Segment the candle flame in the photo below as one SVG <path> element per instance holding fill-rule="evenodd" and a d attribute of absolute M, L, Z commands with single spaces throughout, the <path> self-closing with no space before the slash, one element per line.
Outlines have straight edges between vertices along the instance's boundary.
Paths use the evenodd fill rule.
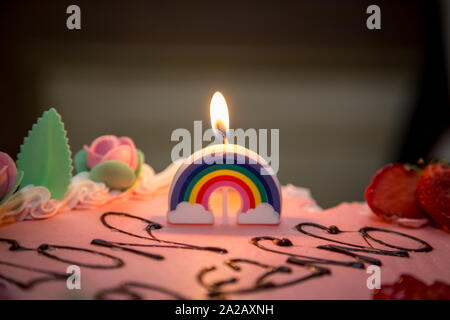
<path fill-rule="evenodd" d="M 224 97 L 221 93 L 217 91 L 214 94 L 211 100 L 210 107 L 210 112 L 211 122 L 212 128 L 216 131 L 221 131 L 222 135 L 226 136 L 226 132 L 229 128 L 229 116 L 228 109 L 226 101 Z"/>

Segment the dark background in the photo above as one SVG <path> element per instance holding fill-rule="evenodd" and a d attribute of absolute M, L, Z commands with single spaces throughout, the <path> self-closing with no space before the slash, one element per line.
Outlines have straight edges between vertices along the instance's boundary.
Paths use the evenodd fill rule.
<path fill-rule="evenodd" d="M 364 189 L 375 171 L 390 161 L 415 161 L 420 157 L 449 156 L 450 148 L 447 60 L 449 4 L 445 1 L 135 1 L 15 1 L 0 1 L 0 102 L 2 119 L 0 129 L 0 150 L 15 156 L 24 137 L 41 112 L 53 106 L 60 112 L 66 125 L 73 153 L 101 134 L 129 135 L 145 153 L 149 164 L 159 171 L 170 163 L 171 131 L 180 127 L 192 130 L 194 120 L 203 120 L 205 130 L 209 123 L 209 100 L 214 91 L 221 90 L 228 100 L 232 128 L 280 128 L 280 179 L 283 184 L 290 183 L 310 188 L 320 204 L 326 207 L 342 201 L 362 200 Z M 82 30 L 71 31 L 66 28 L 66 7 L 75 3 L 81 7 Z M 381 30 L 368 30 L 366 9 L 372 3 L 381 7 Z"/>

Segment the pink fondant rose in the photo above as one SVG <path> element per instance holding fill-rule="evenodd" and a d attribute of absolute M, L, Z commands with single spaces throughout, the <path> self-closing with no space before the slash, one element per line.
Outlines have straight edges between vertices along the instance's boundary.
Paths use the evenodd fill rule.
<path fill-rule="evenodd" d="M 138 165 L 138 152 L 132 140 L 127 137 L 121 137 L 119 138 L 113 135 L 105 135 L 94 140 L 90 146 L 84 146 L 84 150 L 86 151 L 86 162 L 89 169 L 93 168 L 100 163 L 111 160 L 116 160 L 127 164 L 134 172 Z"/>
<path fill-rule="evenodd" d="M 0 200 L 6 197 L 14 187 L 16 183 L 17 177 L 17 169 L 15 163 L 11 157 L 7 153 L 0 152 Z"/>
<path fill-rule="evenodd" d="M 76 173 L 88 172 L 91 180 L 104 183 L 110 188 L 116 190 L 125 190 L 131 187 L 137 180 L 140 174 L 141 169 L 144 162 L 144 154 L 136 148 L 132 140 L 127 137 L 118 137 L 111 135 L 105 135 L 94 140 L 90 146 L 86 146 L 75 155 L 74 160 L 74 165 Z"/>

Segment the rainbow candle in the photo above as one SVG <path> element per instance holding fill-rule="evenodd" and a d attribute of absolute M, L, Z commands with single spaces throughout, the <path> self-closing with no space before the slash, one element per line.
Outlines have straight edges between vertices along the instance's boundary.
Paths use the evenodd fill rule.
<path fill-rule="evenodd" d="M 172 182 L 169 197 L 169 211 L 167 215 L 168 224 L 214 224 L 214 217 L 209 205 L 209 198 L 215 190 L 225 187 L 232 188 L 241 196 L 241 207 L 237 215 L 237 223 L 241 225 L 276 225 L 280 223 L 281 205 L 281 198 L 280 185 L 275 173 L 265 160 L 256 153 L 239 145 L 229 144 L 222 144 L 207 147 L 192 154 L 179 168 Z"/>

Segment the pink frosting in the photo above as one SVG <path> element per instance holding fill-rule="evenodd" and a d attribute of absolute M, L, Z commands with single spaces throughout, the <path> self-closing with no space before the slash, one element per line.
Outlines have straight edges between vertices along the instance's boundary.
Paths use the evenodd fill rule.
<path fill-rule="evenodd" d="M 12 158 L 6 153 L 0 152 L 0 200 L 4 198 L 11 190 L 14 186 L 17 178 L 17 169 L 15 164 Z"/>
<path fill-rule="evenodd" d="M 147 164 L 143 165 L 140 176 L 136 182 L 131 188 L 124 192 L 109 189 L 104 183 L 95 182 L 89 179 L 89 172 L 82 172 L 73 177 L 70 187 L 64 199 L 58 201 L 51 198 L 51 195 L 47 188 L 40 186 L 35 186 L 29 185 L 19 191 L 5 203 L 0 206 L 0 224 L 16 221 L 42 219 L 49 218 L 62 212 L 66 212 L 72 210 L 89 210 L 98 208 L 115 201 L 124 201 L 129 199 L 142 200 L 150 198 L 160 193 L 168 190 L 171 181 L 180 163 L 175 163 L 159 174 L 155 174 L 154 170 Z"/>
<path fill-rule="evenodd" d="M 119 138 L 113 135 L 104 135 L 106 136 L 101 136 L 94 140 L 90 146 L 84 146 L 87 156 L 86 161 L 89 169 L 91 169 L 100 163 L 105 161 L 114 160 L 120 161 L 130 166 L 130 167 L 134 172 L 136 170 L 138 163 L 138 155 L 137 150 L 132 140 L 127 137 L 121 137 Z"/>
<path fill-rule="evenodd" d="M 51 199 L 50 193 L 45 187 L 35 186 L 27 186 L 15 194 L 13 197 L 0 207 L 0 224 L 15 221 L 42 219 L 49 218 L 62 212 L 73 210 L 89 210 L 101 207 L 114 201 L 137 200 L 145 200 L 169 191 L 170 185 L 172 180 L 183 161 L 182 159 L 173 163 L 157 175 L 149 165 L 145 164 L 142 167 L 141 173 L 135 184 L 131 188 L 124 192 L 110 190 L 104 183 L 96 182 L 90 180 L 87 172 L 82 172 L 73 177 L 71 185 L 64 199 L 58 201 Z M 288 185 L 282 188 L 284 196 L 288 196 L 296 197 L 298 207 L 314 212 L 322 210 L 310 196 L 309 190 Z"/>
<path fill-rule="evenodd" d="M 82 290 L 68 291 L 65 280 L 41 283 L 27 290 L 22 290 L 5 281 L 4 293 L 18 299 L 68 299 L 75 294 L 84 299 L 94 298 L 98 293 L 108 288 L 121 288 L 123 283 L 130 280 L 167 289 L 185 295 L 189 299 L 208 299 L 206 288 L 198 284 L 197 277 L 201 267 L 214 265 L 217 269 L 204 277 L 207 283 L 235 276 L 243 280 L 225 285 L 227 290 L 231 291 L 251 286 L 257 277 L 265 273 L 265 269 L 243 264 L 240 272 L 234 272 L 223 262 L 230 258 L 244 257 L 272 266 L 289 266 L 292 272 L 275 274 L 264 282 L 280 283 L 295 280 L 311 273 L 313 269 L 286 263 L 287 256 L 258 249 L 249 240 L 256 236 L 267 235 L 287 238 L 293 243 L 293 247 L 280 247 L 269 241 L 260 242 L 266 247 L 289 253 L 324 259 L 355 262 L 353 258 L 316 247 L 336 243 L 302 234 L 294 228 L 298 223 L 309 222 L 320 224 L 327 227 L 334 225 L 346 232 L 331 234 L 317 228 L 305 227 L 306 231 L 335 240 L 387 250 L 395 250 L 361 236 L 358 230 L 365 226 L 387 229 L 408 234 L 425 241 L 435 248 L 430 252 L 410 252 L 409 258 L 354 252 L 381 260 L 381 285 L 393 283 L 406 271 L 429 285 L 435 281 L 450 282 L 450 235 L 430 226 L 419 229 L 407 229 L 375 219 L 364 203 L 344 203 L 321 212 L 311 212 L 299 207 L 300 198 L 283 197 L 282 223 L 276 227 L 260 226 L 244 227 L 215 225 L 210 227 L 200 226 L 167 226 L 166 221 L 168 191 L 159 196 L 142 201 L 131 201 L 108 205 L 108 207 L 81 212 L 76 210 L 63 213 L 53 219 L 14 224 L 0 228 L 2 238 L 14 239 L 27 248 L 35 248 L 45 243 L 91 249 L 113 255 L 124 260 L 126 264 L 120 268 L 105 270 L 82 267 Z M 366 270 L 329 265 L 318 265 L 331 270 L 331 274 L 277 289 L 227 295 L 227 299 L 372 299 L 373 289 L 368 288 L 367 283 L 371 275 Z M 160 239 L 197 245 L 226 248 L 231 252 L 225 255 L 195 250 L 138 247 L 142 245 L 157 244 L 153 241 L 140 239 L 109 230 L 100 221 L 100 217 L 107 211 L 124 212 L 162 224 L 163 228 L 152 233 Z M 1 260 L 39 269 L 63 272 L 68 265 L 53 259 L 48 259 L 31 251 L 20 252 L 7 250 L 7 246 L 3 246 Z M 140 255 L 89 245 L 95 237 L 114 242 L 135 243 L 139 246 L 129 247 L 141 251 L 164 255 L 165 259 L 160 261 L 150 260 Z M 109 217 L 111 225 L 138 235 L 148 236 L 144 223 L 122 217 Z M 49 253 L 90 264 L 110 264 L 110 259 L 100 259 L 98 255 L 88 255 L 84 252 L 56 250 Z M 387 243 L 412 248 L 422 247 L 420 243 L 389 233 L 373 231 L 372 236 Z M 0 265 L 1 273 L 23 282 L 43 275 Z M 169 299 L 172 297 L 150 290 L 135 288 L 144 299 Z M 114 298 L 126 298 L 126 295 L 113 295 Z"/>

